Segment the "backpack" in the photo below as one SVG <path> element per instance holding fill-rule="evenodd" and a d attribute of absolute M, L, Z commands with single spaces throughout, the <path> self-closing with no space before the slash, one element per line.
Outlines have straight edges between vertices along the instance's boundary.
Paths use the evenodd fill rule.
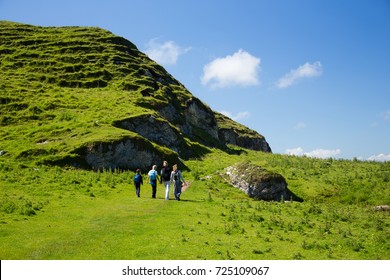
<path fill-rule="evenodd" d="M 152 172 L 150 174 L 150 180 L 156 180 L 156 171 Z"/>
<path fill-rule="evenodd" d="M 140 174 L 136 174 L 134 177 L 134 183 L 140 183 L 141 181 L 141 175 Z"/>

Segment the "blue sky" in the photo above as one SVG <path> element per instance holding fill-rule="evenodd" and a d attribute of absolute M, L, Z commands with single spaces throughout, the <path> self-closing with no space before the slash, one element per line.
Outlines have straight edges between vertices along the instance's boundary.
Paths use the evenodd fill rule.
<path fill-rule="evenodd" d="M 0 0 L 0 19 L 45 26 L 96 26 L 104 28 L 133 42 L 142 51 L 161 64 L 196 96 L 215 110 L 225 114 L 265 136 L 274 153 L 305 155 L 317 157 L 352 158 L 390 161 L 390 0 L 234 0 L 229 1 L 197 0 L 100 1 Z"/>

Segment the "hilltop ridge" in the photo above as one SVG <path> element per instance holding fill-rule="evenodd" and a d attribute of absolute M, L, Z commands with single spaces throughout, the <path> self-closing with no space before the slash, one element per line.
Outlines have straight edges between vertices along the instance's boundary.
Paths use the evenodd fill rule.
<path fill-rule="evenodd" d="M 0 101 L 1 149 L 8 152 L 2 156 L 22 161 L 49 164 L 70 165 L 91 168 L 130 169 L 149 166 L 152 162 L 160 162 L 164 159 L 174 162 L 184 159 L 201 157 L 213 148 L 229 151 L 229 145 L 271 153 L 271 148 L 262 135 L 214 111 L 190 92 L 160 65 L 150 59 L 131 42 L 108 31 L 97 27 L 43 27 L 4 21 L 0 21 Z"/>

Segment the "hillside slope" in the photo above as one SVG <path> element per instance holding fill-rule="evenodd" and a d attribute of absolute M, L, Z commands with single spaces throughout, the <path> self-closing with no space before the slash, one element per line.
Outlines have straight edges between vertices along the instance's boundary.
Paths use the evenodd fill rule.
<path fill-rule="evenodd" d="M 211 146 L 227 151 L 230 144 L 245 148 L 267 152 L 272 152 L 263 136 L 215 112 L 193 95 L 161 66 L 151 60 L 132 43 L 105 30 L 93 27 L 41 27 L 4 21 L 0 21 L 0 126 L 1 149 L 6 153 L 2 156 L 23 161 L 50 164 L 61 164 L 97 168 L 120 168 L 125 169 L 150 166 L 153 162 L 161 162 L 164 158 L 176 163 L 181 158 L 187 159 L 201 156 L 209 152 Z"/>

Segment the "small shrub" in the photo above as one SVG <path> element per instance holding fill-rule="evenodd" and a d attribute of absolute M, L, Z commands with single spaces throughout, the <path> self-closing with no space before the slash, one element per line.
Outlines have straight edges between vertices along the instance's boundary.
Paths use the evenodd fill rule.
<path fill-rule="evenodd" d="M 32 216 L 36 214 L 35 210 L 33 209 L 32 202 L 28 200 L 24 200 L 19 206 L 19 214 L 28 216 Z"/>
<path fill-rule="evenodd" d="M 292 258 L 295 260 L 300 260 L 304 258 L 304 256 L 299 252 L 298 252 L 294 254 Z"/>
<path fill-rule="evenodd" d="M 251 215 L 249 220 L 253 222 L 257 222 L 261 223 L 261 222 L 265 221 L 265 218 L 260 215 L 252 214 L 252 217 Z"/>
<path fill-rule="evenodd" d="M 7 198 L 4 198 L 0 203 L 0 211 L 9 214 L 13 213 L 16 209 L 17 207 L 14 202 Z"/>
<path fill-rule="evenodd" d="M 213 202 L 214 201 L 212 197 L 211 193 L 209 190 L 208 195 L 207 201 L 209 202 Z"/>
<path fill-rule="evenodd" d="M 74 117 L 71 112 L 67 111 L 68 110 L 65 110 L 61 111 L 59 118 L 60 121 L 69 121 L 73 119 Z"/>
<path fill-rule="evenodd" d="M 257 249 L 253 249 L 252 252 L 254 254 L 263 254 L 265 253 L 261 250 Z"/>

